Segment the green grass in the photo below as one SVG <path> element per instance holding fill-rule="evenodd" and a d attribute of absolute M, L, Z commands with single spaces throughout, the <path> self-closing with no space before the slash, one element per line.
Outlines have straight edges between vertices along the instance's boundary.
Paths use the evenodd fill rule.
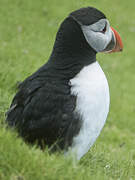
<path fill-rule="evenodd" d="M 135 179 L 135 125 L 134 121 L 135 117 L 135 82 L 135 52 L 134 48 L 135 24 L 135 1 L 130 2 L 125 0 L 115 0 L 111 1 L 105 0 L 79 0 L 77 1 L 73 0 L 69 1 L 65 0 L 42 0 L 38 1 L 30 0 L 1 0 L 0 3 L 0 122 L 0 180 L 70 180 L 86 180 L 90 179 L 97 180 L 109 180 L 120 179 L 122 180 Z M 44 153 L 35 147 L 30 147 L 23 142 L 14 132 L 5 129 L 4 118 L 4 114 L 8 108 L 15 93 L 17 82 L 22 80 L 32 73 L 43 64 L 44 64 L 50 55 L 57 30 L 61 22 L 71 11 L 85 6 L 93 6 L 103 11 L 107 16 L 110 21 L 112 26 L 120 32 L 124 45 L 124 49 L 123 53 L 111 54 L 98 54 L 97 58 L 107 76 L 110 85 L 111 101 L 110 112 L 105 126 L 100 136 L 93 147 L 81 161 L 77 164 L 59 154 L 49 155 L 47 149 Z"/>

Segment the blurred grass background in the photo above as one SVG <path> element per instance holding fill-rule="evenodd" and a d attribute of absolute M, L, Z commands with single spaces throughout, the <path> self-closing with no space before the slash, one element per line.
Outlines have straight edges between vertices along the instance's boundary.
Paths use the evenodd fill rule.
<path fill-rule="evenodd" d="M 68 0 L 41 0 L 37 1 L 31 0 L 0 0 L 0 123 L 0 180 L 67 180 L 71 179 L 76 180 L 86 180 L 91 179 L 95 180 L 128 179 L 135 179 L 135 95 L 135 49 L 135 1 L 130 2 L 123 0 L 115 0 L 111 1 L 105 0 L 100 1 L 96 0 Z M 70 159 L 66 159 L 59 154 L 49 155 L 47 151 L 43 152 L 35 147 L 30 147 L 17 137 L 16 132 L 6 131 L 4 121 L 5 113 L 9 106 L 16 90 L 15 88 L 18 81 L 21 81 L 31 74 L 46 62 L 51 52 L 57 30 L 60 24 L 69 13 L 74 10 L 86 6 L 93 6 L 104 12 L 108 18 L 112 26 L 120 32 L 124 45 L 124 50 L 122 53 L 110 54 L 98 54 L 97 58 L 103 69 L 109 81 L 111 97 L 111 101 L 110 112 L 105 126 L 100 136 L 95 144 L 83 159 L 78 164 L 74 164 Z"/>

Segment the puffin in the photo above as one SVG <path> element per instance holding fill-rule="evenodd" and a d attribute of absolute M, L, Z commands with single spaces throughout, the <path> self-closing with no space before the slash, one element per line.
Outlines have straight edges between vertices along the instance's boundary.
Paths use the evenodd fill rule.
<path fill-rule="evenodd" d="M 93 7 L 84 7 L 70 13 L 61 24 L 58 30 L 51 54 L 47 62 L 35 72 L 19 84 L 17 92 L 13 99 L 9 109 L 6 114 L 6 123 L 8 127 L 17 130 L 19 136 L 27 143 L 32 145 L 35 144 L 42 149 L 49 148 L 51 152 L 61 151 L 66 155 L 73 153 L 77 160 L 79 160 L 85 155 L 95 142 L 101 131 L 106 121 L 109 110 L 110 98 L 108 82 L 102 69 L 96 59 L 96 54 L 99 52 L 110 53 L 115 52 L 119 52 L 123 50 L 123 45 L 122 40 L 119 34 L 115 29 L 111 27 L 109 22 L 105 15 L 99 10 Z"/>

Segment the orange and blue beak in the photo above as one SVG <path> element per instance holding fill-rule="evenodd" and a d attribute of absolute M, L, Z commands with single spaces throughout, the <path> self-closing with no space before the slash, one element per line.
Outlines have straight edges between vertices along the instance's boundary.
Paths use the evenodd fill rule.
<path fill-rule="evenodd" d="M 110 42 L 104 50 L 103 52 L 110 53 L 117 52 L 121 52 L 123 49 L 123 45 L 122 40 L 119 34 L 115 29 L 111 27 L 112 35 L 111 41 Z"/>
<path fill-rule="evenodd" d="M 123 45 L 122 40 L 119 34 L 115 29 L 111 27 L 113 34 L 114 32 L 115 40 L 115 44 L 114 48 L 110 51 L 110 53 L 113 52 L 119 52 L 123 50 Z"/>

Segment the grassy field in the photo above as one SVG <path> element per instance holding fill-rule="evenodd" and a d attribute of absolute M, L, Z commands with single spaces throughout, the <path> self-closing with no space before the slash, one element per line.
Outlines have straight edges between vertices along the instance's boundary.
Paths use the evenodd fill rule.
<path fill-rule="evenodd" d="M 135 43 L 135 1 L 130 2 L 125 0 L 115 0 L 111 1 L 105 0 L 80 0 L 76 1 L 58 0 L 41 0 L 37 1 L 31 0 L 0 0 L 0 123 L 0 180 L 87 180 L 119 180 L 131 180 L 135 179 L 135 95 L 135 49 L 134 51 Z M 77 164 L 59 154 L 49 155 L 47 151 L 43 152 L 35 147 L 30 147 L 17 137 L 16 132 L 7 131 L 4 124 L 5 114 L 15 93 L 17 81 L 21 81 L 46 62 L 51 52 L 56 33 L 61 22 L 71 11 L 86 6 L 93 6 L 103 11 L 107 16 L 110 21 L 112 26 L 120 32 L 124 45 L 124 49 L 123 53 L 111 54 L 98 54 L 97 58 L 99 61 L 109 81 L 111 97 L 111 101 L 110 112 L 105 126 L 100 136 L 95 144 L 83 159 Z"/>

